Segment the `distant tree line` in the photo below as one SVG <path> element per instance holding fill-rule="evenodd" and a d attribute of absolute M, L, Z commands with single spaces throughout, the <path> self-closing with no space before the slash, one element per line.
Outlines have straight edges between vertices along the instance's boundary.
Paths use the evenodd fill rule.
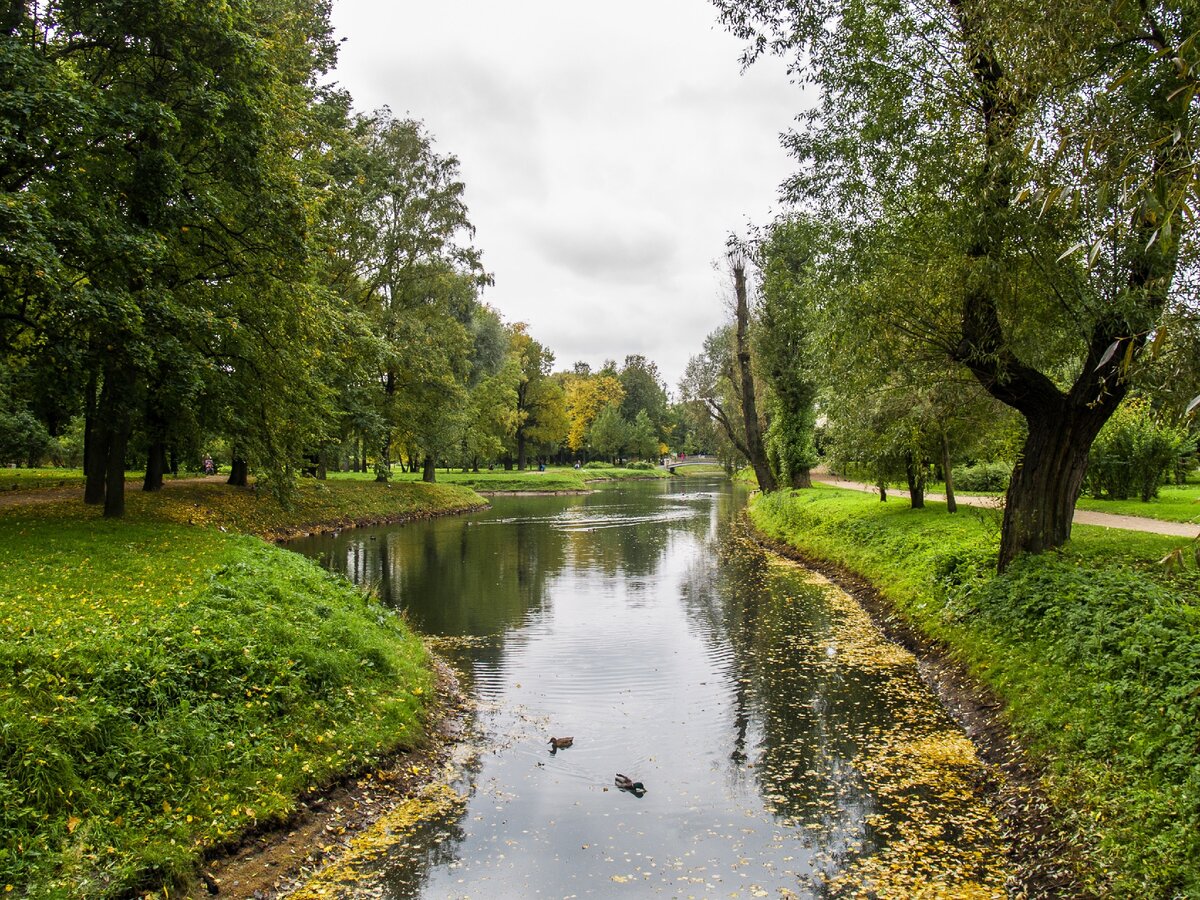
<path fill-rule="evenodd" d="M 322 476 L 331 467 L 374 471 L 386 481 L 396 464 L 419 469 L 432 481 L 437 464 L 528 466 L 532 458 L 655 457 L 685 433 L 654 364 L 638 355 L 599 371 L 552 372 L 554 355 L 519 323 L 507 323 L 480 298 L 491 279 L 474 238 L 456 158 L 438 151 L 422 123 L 382 111 L 355 114 L 350 96 L 322 81 L 335 60 L 336 45 L 324 0 L 263 0 L 109 3 L 12 2 L 0 17 L 0 462 L 32 465 L 51 460 L 84 466 L 87 501 L 121 516 L 127 469 L 145 468 L 144 490 L 158 490 L 166 473 L 197 468 L 211 454 L 240 486 L 252 476 L 284 498 L 301 473 Z"/>

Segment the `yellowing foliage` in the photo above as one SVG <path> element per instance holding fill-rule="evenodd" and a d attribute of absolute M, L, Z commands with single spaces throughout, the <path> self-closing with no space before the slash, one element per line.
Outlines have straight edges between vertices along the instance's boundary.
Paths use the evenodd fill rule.
<path fill-rule="evenodd" d="M 619 380 L 615 376 L 605 375 L 573 377 L 567 384 L 567 413 L 569 424 L 567 443 L 570 448 L 577 451 L 585 445 L 588 430 L 602 409 L 611 404 L 618 404 L 624 399 L 625 391 Z"/>

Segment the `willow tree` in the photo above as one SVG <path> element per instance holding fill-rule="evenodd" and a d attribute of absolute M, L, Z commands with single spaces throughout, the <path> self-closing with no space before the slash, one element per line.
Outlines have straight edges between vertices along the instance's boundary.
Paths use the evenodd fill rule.
<path fill-rule="evenodd" d="M 818 89 L 821 100 L 787 141 L 802 165 L 791 191 L 851 225 L 902 209 L 905 195 L 932 198 L 954 211 L 960 272 L 951 354 L 991 395 L 1021 413 L 1028 435 L 1008 491 L 999 557 L 1001 570 L 1019 554 L 1060 546 L 1069 538 L 1074 506 L 1082 486 L 1089 446 L 1128 391 L 1130 377 L 1161 321 L 1188 234 L 1196 172 L 1194 108 L 1200 88 L 1200 48 L 1195 40 L 1198 8 L 1194 2 L 1033 2 L 1029 0 L 714 0 L 727 26 L 752 42 L 747 57 L 773 51 L 791 58 L 794 70 Z M 919 312 L 920 294 L 895 300 Z M 1014 276 L 1017 271 L 1038 273 L 1031 282 Z"/>

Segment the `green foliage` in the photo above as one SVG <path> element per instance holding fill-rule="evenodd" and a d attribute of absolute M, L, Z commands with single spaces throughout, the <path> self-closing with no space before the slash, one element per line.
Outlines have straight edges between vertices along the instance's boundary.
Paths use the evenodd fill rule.
<path fill-rule="evenodd" d="M 1147 401 L 1135 398 L 1120 407 L 1100 432 L 1090 452 L 1085 486 L 1094 497 L 1106 496 L 1112 499 L 1123 500 L 1136 496 L 1144 503 L 1157 496 L 1159 487 L 1174 473 L 1181 461 L 1195 451 L 1195 439 L 1189 435 L 1186 429 L 1161 422 Z"/>
<path fill-rule="evenodd" d="M 597 453 L 615 459 L 629 449 L 633 437 L 631 425 L 622 415 L 620 405 L 616 403 L 612 403 L 601 409 L 588 430 L 588 443 Z"/>
<path fill-rule="evenodd" d="M 340 772 L 363 768 L 394 746 L 417 739 L 429 684 L 424 648 L 394 614 L 306 559 L 250 538 L 171 524 L 113 524 L 57 518 L 41 510 L 36 518 L 10 513 L 0 518 L 0 711 L 0 880 L 34 896 L 115 896 L 188 880 L 204 848 L 233 839 L 257 822 L 280 820 L 292 811 L 297 795 Z"/>
<path fill-rule="evenodd" d="M 583 464 L 583 468 L 588 470 L 607 469 L 613 469 L 614 467 L 612 463 L 598 460 L 594 460 Z"/>
<path fill-rule="evenodd" d="M 956 489 L 971 492 L 1002 492 L 1007 489 L 1012 472 L 1012 466 L 997 462 L 985 462 L 970 466 L 954 467 L 954 482 Z"/>
<path fill-rule="evenodd" d="M 1200 711 L 1200 615 L 1194 600 L 1200 585 L 1200 570 L 1192 565 L 1169 572 L 1157 562 L 1178 548 L 1178 539 L 1076 526 L 1072 542 L 1059 554 L 1021 557 L 1003 576 L 996 576 L 993 515 L 945 517 L 876 502 L 869 496 L 819 486 L 816 490 L 758 498 L 750 512 L 757 527 L 814 555 L 841 564 L 872 581 L 911 623 L 943 643 L 1005 702 L 1012 726 L 1047 768 L 1046 788 L 1078 846 L 1084 885 L 1098 895 L 1174 898 L 1200 892 L 1200 769 L 1194 748 Z"/>
<path fill-rule="evenodd" d="M 655 462 L 648 460 L 638 460 L 626 464 L 625 468 L 628 469 L 638 471 L 647 471 L 657 469 L 657 465 Z"/>

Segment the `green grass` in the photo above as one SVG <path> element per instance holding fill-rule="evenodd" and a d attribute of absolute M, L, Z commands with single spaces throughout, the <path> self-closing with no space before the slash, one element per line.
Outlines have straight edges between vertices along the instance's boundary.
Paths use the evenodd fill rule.
<path fill-rule="evenodd" d="M 587 491 L 589 483 L 605 481 L 653 479 L 671 477 L 665 471 L 655 469 L 647 470 L 612 467 L 575 469 L 571 467 L 552 466 L 542 473 L 535 468 L 522 471 L 497 469 L 488 471 L 469 472 L 437 470 L 437 483 L 459 485 L 486 492 L 548 492 Z M 330 479 L 336 481 L 374 481 L 374 473 L 330 473 Z M 421 473 L 404 473 L 397 471 L 393 475 L 393 481 L 398 484 L 420 482 Z"/>
<path fill-rule="evenodd" d="M 909 622 L 942 642 L 1005 702 L 1012 727 L 1032 753 L 1046 763 L 1046 789 L 1084 852 L 1083 878 L 1097 894 L 1157 898 L 1200 896 L 1200 627 L 1200 574 L 1195 565 L 1170 573 L 1156 562 L 1185 541 L 1076 525 L 1073 541 L 1062 551 L 1019 559 L 1003 577 L 994 575 L 998 521 L 993 511 L 965 511 L 950 517 L 938 503 L 921 512 L 867 495 L 822 486 L 809 491 L 761 496 L 750 511 L 756 527 L 817 557 L 835 562 L 872 581 Z"/>
<path fill-rule="evenodd" d="M 128 493 L 128 517 L 114 522 L 76 501 L 0 509 L 0 891 L 35 897 L 113 897 L 188 881 L 205 849 L 235 838 L 256 823 L 282 819 L 294 808 L 298 795 L 419 739 L 432 684 L 426 651 L 402 620 L 345 581 L 290 551 L 223 530 L 288 531 L 313 523 L 427 514 L 477 505 L 480 498 L 465 488 L 448 485 L 305 484 L 288 510 L 263 493 L 216 484 L 176 485 L 158 494 Z"/>
<path fill-rule="evenodd" d="M 1200 522 L 1200 484 L 1160 486 L 1158 497 L 1146 502 L 1138 500 L 1115 500 L 1101 499 L 1085 496 L 1078 501 L 1077 508 L 1122 515 L 1146 517 L 1178 522 Z"/>

